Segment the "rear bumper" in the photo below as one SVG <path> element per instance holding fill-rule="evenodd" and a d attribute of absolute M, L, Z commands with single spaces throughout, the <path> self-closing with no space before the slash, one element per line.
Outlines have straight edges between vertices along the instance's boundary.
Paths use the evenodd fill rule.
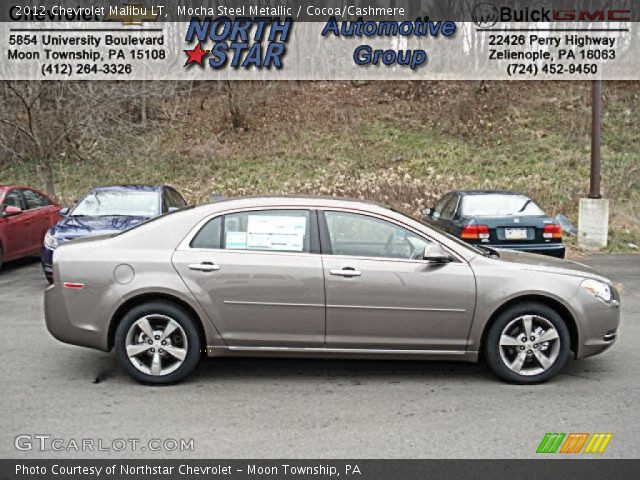
<path fill-rule="evenodd" d="M 498 244 L 474 243 L 474 245 L 485 246 L 500 249 L 507 249 L 539 254 L 547 255 L 559 258 L 565 258 L 565 245 L 560 243 L 550 244 L 525 244 L 521 245 L 507 244 Z"/>
<path fill-rule="evenodd" d="M 90 287 L 86 287 L 81 290 L 65 289 L 59 281 L 46 288 L 44 306 L 46 327 L 50 334 L 61 342 L 105 351 L 109 349 L 108 340 L 109 318 L 103 318 L 99 315 L 101 300 L 104 296 L 101 290 Z M 115 304 L 118 299 L 112 295 L 107 295 L 107 304 Z"/>

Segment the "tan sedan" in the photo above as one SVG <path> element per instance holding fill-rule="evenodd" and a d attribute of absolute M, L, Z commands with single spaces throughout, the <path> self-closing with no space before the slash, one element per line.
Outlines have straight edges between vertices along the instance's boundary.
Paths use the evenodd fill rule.
<path fill-rule="evenodd" d="M 53 258 L 54 284 L 47 289 L 45 299 L 46 323 L 50 332 L 61 341 L 107 351 L 114 349 L 123 368 L 134 378 L 149 385 L 179 382 L 195 369 L 202 356 L 258 355 L 461 360 L 475 362 L 483 355 L 491 369 L 504 380 L 519 383 L 537 383 L 550 379 L 562 369 L 572 352 L 577 359 L 603 352 L 615 342 L 619 320 L 619 296 L 611 282 L 582 264 L 524 253 L 474 247 L 405 215 L 376 204 L 340 199 L 308 197 L 252 197 L 226 200 L 165 215 L 117 235 L 78 240 L 59 247 Z"/>

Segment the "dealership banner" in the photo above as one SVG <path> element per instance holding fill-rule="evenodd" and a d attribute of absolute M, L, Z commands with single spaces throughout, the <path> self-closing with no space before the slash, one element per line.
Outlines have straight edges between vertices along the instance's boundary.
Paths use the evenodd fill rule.
<path fill-rule="evenodd" d="M 314 2 L 244 0 L 158 1 L 39 1 L 13 0 L 0 5 L 0 80 L 396 80 L 592 80 L 640 80 L 640 4 L 632 1 L 559 1 L 475 0 L 455 1 L 411 0 L 326 0 Z"/>
<path fill-rule="evenodd" d="M 639 460 L 589 460 L 578 462 L 567 460 L 548 461 L 526 460 L 368 460 L 364 459 L 332 460 L 311 459 L 301 460 L 260 460 L 254 459 L 236 460 L 114 460 L 101 459 L 97 460 L 0 460 L 0 480 L 33 479 L 138 479 L 142 478 L 195 480 L 200 479 L 232 479 L 241 480 L 255 478 L 293 479 L 310 478 L 314 479 L 347 478 L 364 480 L 415 479 L 435 478 L 441 480 L 457 480 L 487 478 L 494 480 L 511 480 L 515 478 L 531 478 L 531 472 L 536 471 L 534 478 L 578 478 L 582 480 L 620 479 L 633 478 L 639 466 Z"/>

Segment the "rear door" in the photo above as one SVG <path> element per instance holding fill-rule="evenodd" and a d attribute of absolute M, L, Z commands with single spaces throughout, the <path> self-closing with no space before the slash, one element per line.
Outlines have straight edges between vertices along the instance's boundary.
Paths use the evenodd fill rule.
<path fill-rule="evenodd" d="M 19 189 L 13 189 L 6 193 L 1 209 L 3 210 L 8 206 L 13 206 L 22 209 L 24 213 L 17 215 L 8 217 L 0 218 L 4 228 L 5 234 L 5 245 L 3 245 L 4 254 L 5 258 L 16 258 L 30 253 L 31 244 L 30 241 L 30 221 L 26 211 L 26 206 Z"/>
<path fill-rule="evenodd" d="M 241 211 L 208 219 L 193 237 L 188 239 L 174 252 L 173 263 L 188 287 L 214 323 L 226 343 L 234 347 L 323 347 L 325 332 L 325 302 L 322 260 L 320 255 L 316 212 L 301 208 L 297 209 L 260 209 Z"/>
<path fill-rule="evenodd" d="M 48 198 L 38 192 L 31 189 L 23 189 L 22 194 L 25 201 L 30 219 L 30 243 L 33 250 L 41 249 L 46 232 L 54 223 L 58 216 L 53 208 L 51 208 L 51 204 Z"/>

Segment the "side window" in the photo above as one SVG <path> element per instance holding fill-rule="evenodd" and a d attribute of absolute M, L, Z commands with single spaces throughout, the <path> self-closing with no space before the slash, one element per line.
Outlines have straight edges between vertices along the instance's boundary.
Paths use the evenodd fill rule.
<path fill-rule="evenodd" d="M 458 202 L 458 196 L 454 194 L 450 198 L 444 207 L 441 214 L 441 220 L 451 220 L 453 217 L 457 208 Z"/>
<path fill-rule="evenodd" d="M 445 206 L 451 197 L 452 196 L 451 194 L 447 194 L 442 198 L 440 200 L 434 209 L 433 216 L 436 219 L 440 218 L 442 214 L 442 212 Z"/>
<path fill-rule="evenodd" d="M 306 210 L 269 210 L 265 211 L 252 211 L 226 215 L 224 219 L 223 248 L 227 249 L 295 252 L 310 252 L 310 213 Z"/>
<path fill-rule="evenodd" d="M 190 246 L 193 248 L 216 249 L 221 248 L 222 216 L 219 216 L 207 222 L 192 240 Z"/>
<path fill-rule="evenodd" d="M 166 213 L 169 211 L 170 203 L 168 193 L 167 191 L 163 191 L 162 196 L 162 213 Z"/>
<path fill-rule="evenodd" d="M 38 193 L 32 190 L 24 189 L 22 193 L 27 205 L 26 205 L 28 210 L 44 207 L 49 205 L 48 200 Z"/>
<path fill-rule="evenodd" d="M 25 206 L 23 204 L 22 197 L 18 190 L 12 190 L 6 194 L 2 208 L 4 209 L 8 206 L 13 206 L 21 209 L 25 209 Z"/>
<path fill-rule="evenodd" d="M 249 250 L 310 252 L 310 223 L 309 210 L 271 210 L 246 212 L 216 217 L 205 224 L 189 244 L 192 248 Z"/>
<path fill-rule="evenodd" d="M 325 215 L 333 254 L 338 255 L 409 259 L 421 258 L 428 241 L 408 230 L 393 223 L 369 216 L 344 212 L 326 211 Z"/>
<path fill-rule="evenodd" d="M 179 209 L 183 208 L 187 206 L 186 202 L 176 191 L 172 189 L 168 189 L 167 192 L 169 196 L 169 205 L 170 207 L 174 207 Z"/>

